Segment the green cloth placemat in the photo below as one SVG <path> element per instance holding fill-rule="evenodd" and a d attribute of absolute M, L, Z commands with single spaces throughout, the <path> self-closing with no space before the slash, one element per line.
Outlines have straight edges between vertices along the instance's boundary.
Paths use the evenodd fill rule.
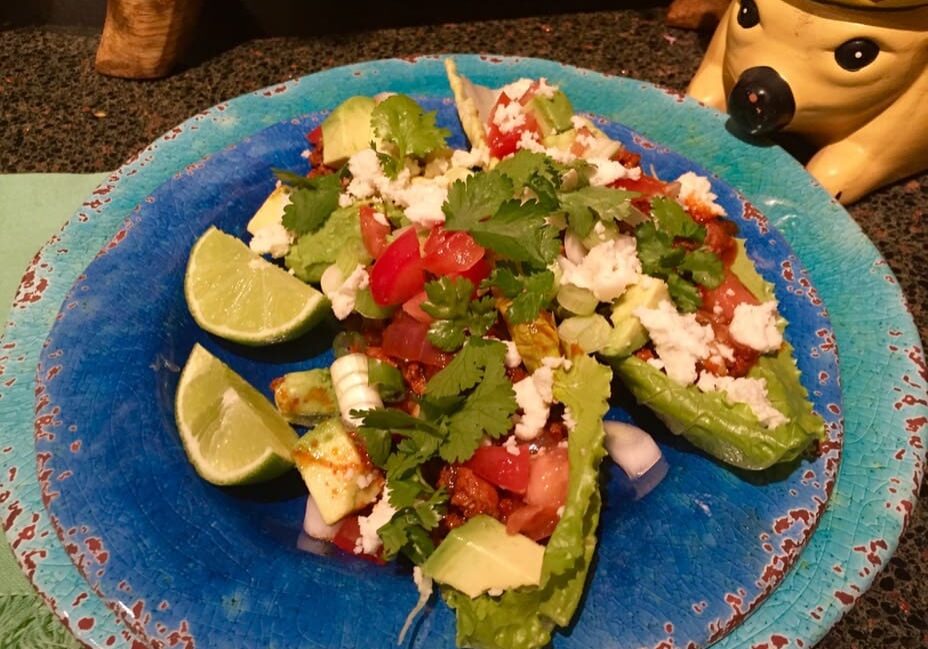
<path fill-rule="evenodd" d="M 79 207 L 82 201 L 108 174 L 28 174 L 0 175 L 0 332 L 5 323 L 20 280 L 28 263 L 39 249 Z M 4 537 L 0 541 L 0 649 L 72 649 L 80 646 L 45 605 L 22 573 Z"/>

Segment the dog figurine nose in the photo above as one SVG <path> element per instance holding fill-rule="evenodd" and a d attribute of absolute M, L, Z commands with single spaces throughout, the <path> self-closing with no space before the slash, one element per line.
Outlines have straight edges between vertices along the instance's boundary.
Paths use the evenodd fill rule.
<path fill-rule="evenodd" d="M 765 66 L 751 67 L 744 71 L 731 91 L 728 100 L 729 113 L 736 124 L 751 135 L 762 135 L 771 133 L 784 127 L 792 120 L 796 109 L 795 101 L 789 85 L 773 68 Z"/>

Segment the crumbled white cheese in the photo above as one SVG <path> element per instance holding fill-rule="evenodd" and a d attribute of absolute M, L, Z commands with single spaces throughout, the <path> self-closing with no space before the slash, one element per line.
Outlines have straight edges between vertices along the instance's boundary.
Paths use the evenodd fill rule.
<path fill-rule="evenodd" d="M 493 122 L 498 128 L 500 133 L 505 134 L 509 133 L 525 123 L 525 113 L 521 104 L 517 100 L 504 105 L 498 103 L 493 118 Z"/>
<path fill-rule="evenodd" d="M 562 417 L 564 425 L 568 428 L 568 432 L 572 432 L 576 427 L 576 421 L 573 416 L 571 409 L 567 406 L 564 410 L 563 416 Z"/>
<path fill-rule="evenodd" d="M 534 95 L 548 99 L 552 98 L 558 90 L 558 86 L 550 85 L 545 77 L 541 77 Z"/>
<path fill-rule="evenodd" d="M 545 153 L 546 151 L 545 147 L 540 142 L 536 133 L 531 131 L 523 131 L 517 144 L 517 149 L 523 149 L 539 153 Z"/>
<path fill-rule="evenodd" d="M 620 162 L 612 160 L 600 158 L 589 158 L 588 161 L 596 167 L 596 171 L 589 181 L 592 186 L 607 186 L 619 179 L 626 178 L 636 179 L 640 178 L 641 172 L 640 167 L 627 168 Z"/>
<path fill-rule="evenodd" d="M 561 164 L 568 164 L 576 159 L 576 156 L 569 150 L 552 147 L 547 148 L 540 142 L 536 133 L 531 131 L 523 131 L 517 144 L 517 149 L 522 149 L 545 154 Z"/>
<path fill-rule="evenodd" d="M 250 249 L 258 254 L 269 254 L 276 259 L 285 256 L 289 250 L 291 245 L 291 240 L 290 235 L 286 228 L 280 223 L 273 223 L 258 229 L 254 234 L 249 244 Z"/>
<path fill-rule="evenodd" d="M 324 279 L 321 284 L 324 293 L 330 300 L 333 312 L 338 320 L 343 320 L 349 316 L 355 307 L 357 292 L 369 285 L 370 278 L 363 265 L 358 264 L 351 274 L 344 280 L 340 282 L 341 272 L 334 263 L 323 273 Z"/>
<path fill-rule="evenodd" d="M 502 341 L 506 346 L 505 364 L 507 368 L 513 368 L 517 367 L 522 363 L 522 359 L 517 347 L 516 343 L 510 340 Z"/>
<path fill-rule="evenodd" d="M 551 367 L 542 366 L 531 375 L 514 384 L 514 388 L 517 404 L 524 411 L 514 430 L 515 436 L 521 440 L 530 440 L 536 438 L 541 432 L 548 419 L 551 404 L 553 400 L 553 372 Z"/>
<path fill-rule="evenodd" d="M 505 591 L 501 588 L 495 587 L 494 588 L 490 588 L 486 591 L 488 596 L 494 597 L 498 597 L 502 596 Z"/>
<path fill-rule="evenodd" d="M 714 332 L 710 325 L 701 325 L 697 322 L 695 314 L 680 315 L 670 301 L 662 300 L 655 309 L 639 307 L 633 313 L 647 330 L 667 374 L 672 380 L 684 385 L 692 384 L 697 378 L 696 365 L 697 361 L 708 358 L 712 351 L 711 344 L 714 340 Z"/>
<path fill-rule="evenodd" d="M 373 554 L 381 547 L 381 540 L 376 531 L 391 521 L 396 510 L 389 502 L 389 489 L 385 487 L 380 498 L 368 516 L 358 516 L 358 522 L 360 534 L 354 550 L 358 554 L 362 553 Z"/>
<path fill-rule="evenodd" d="M 477 167 L 485 167 L 489 165 L 490 157 L 488 148 L 484 146 L 479 145 L 474 147 L 469 151 L 456 150 L 452 153 L 451 160 L 451 166 L 454 167 L 472 168 Z"/>
<path fill-rule="evenodd" d="M 501 93 L 505 93 L 509 98 L 515 101 L 519 100 L 531 86 L 533 82 L 533 80 L 526 78 L 521 78 L 508 84 L 501 89 Z"/>
<path fill-rule="evenodd" d="M 355 153 L 349 159 L 347 165 L 352 178 L 347 187 L 347 192 L 352 196 L 358 199 L 368 198 L 374 195 L 378 188 L 378 185 L 385 177 L 376 152 L 372 149 L 368 148 Z"/>
<path fill-rule="evenodd" d="M 385 226 L 391 226 L 386 216 L 383 212 L 375 210 L 372 214 L 373 219 L 378 223 Z"/>
<path fill-rule="evenodd" d="M 697 175 L 693 172 L 686 172 L 679 177 L 676 181 L 680 186 L 678 197 L 681 203 L 686 204 L 694 204 L 702 206 L 707 209 L 711 214 L 718 215 L 725 215 L 726 213 L 723 207 L 716 203 L 717 195 L 711 191 L 711 184 L 707 177 Z"/>
<path fill-rule="evenodd" d="M 760 422 L 768 429 L 772 429 L 786 422 L 787 418 L 771 404 L 768 398 L 766 382 L 763 378 L 743 378 L 720 377 L 707 372 L 701 372 L 697 387 L 703 392 L 716 391 L 723 392 L 726 396 L 727 400 L 733 403 L 742 403 L 748 405 Z"/>
<path fill-rule="evenodd" d="M 345 192 L 339 194 L 338 199 L 338 206 L 344 208 L 342 207 L 347 207 L 353 204 L 355 200 L 349 193 Z"/>
<path fill-rule="evenodd" d="M 572 360 L 562 356 L 554 357 L 556 356 L 545 356 L 541 361 L 543 367 L 554 369 L 562 368 L 568 371 L 572 368 Z"/>
<path fill-rule="evenodd" d="M 430 227 L 444 222 L 445 215 L 441 208 L 447 197 L 447 186 L 437 178 L 427 181 L 414 183 L 394 197 L 399 205 L 405 208 L 404 213 L 411 222 L 426 227 Z"/>
<path fill-rule="evenodd" d="M 634 237 L 624 235 L 612 240 L 606 241 L 593 247 L 579 265 L 564 257 L 559 257 L 558 262 L 563 272 L 561 279 L 562 284 L 572 284 L 581 288 L 590 289 L 598 301 L 609 302 L 623 294 L 628 286 L 637 282 L 641 272 L 641 264 L 636 253 L 636 243 Z"/>
<path fill-rule="evenodd" d="M 304 159 L 308 159 L 311 155 L 311 154 L 310 150 L 306 149 L 302 151 L 301 150 L 300 156 Z"/>
<path fill-rule="evenodd" d="M 505 450 L 511 455 L 517 456 L 520 454 L 520 450 L 518 446 L 518 440 L 514 435 L 510 435 L 502 445 Z"/>
<path fill-rule="evenodd" d="M 729 329 L 735 341 L 762 353 L 766 353 L 778 350 L 783 342 L 783 337 L 778 327 L 777 301 L 771 300 L 758 305 L 754 305 L 743 303 L 737 305 Z"/>

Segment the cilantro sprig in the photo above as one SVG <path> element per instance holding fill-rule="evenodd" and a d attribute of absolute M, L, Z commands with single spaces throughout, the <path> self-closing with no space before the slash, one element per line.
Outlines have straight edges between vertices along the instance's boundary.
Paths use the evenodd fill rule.
<path fill-rule="evenodd" d="M 389 154 L 383 153 L 378 154 L 381 162 L 387 172 L 396 172 L 401 169 L 406 156 L 413 156 L 421 159 L 434 152 L 448 147 L 445 140 L 451 132 L 435 124 L 436 112 L 425 112 L 415 101 L 405 95 L 399 94 L 389 97 L 375 107 L 371 116 L 371 124 L 376 135 L 383 141 L 392 145 L 396 149 Z"/>
<path fill-rule="evenodd" d="M 531 322 L 536 319 L 540 311 L 546 308 L 554 297 L 557 291 L 557 287 L 554 274 L 549 270 L 528 274 L 521 274 L 503 266 L 498 266 L 482 285 L 489 288 L 495 287 L 501 295 L 511 300 L 505 314 L 508 322 L 512 324 L 519 324 Z"/>
<path fill-rule="evenodd" d="M 391 504 L 398 510 L 391 521 L 379 530 L 387 559 L 401 552 L 419 564 L 435 549 L 428 532 L 438 525 L 447 503 L 447 493 L 430 485 L 423 475 L 422 466 L 438 457 L 449 464 L 464 461 L 474 453 L 484 437 L 498 438 L 506 434 L 512 426 L 511 419 L 517 407 L 513 388 L 505 373 L 505 346 L 497 341 L 470 337 L 453 361 L 430 380 L 420 405 L 420 416 L 416 417 L 396 409 L 379 409 L 352 413 L 362 418 L 360 431 L 372 462 L 385 469 Z M 392 441 L 394 436 L 402 438 L 394 445 Z"/>
<path fill-rule="evenodd" d="M 282 223 L 285 228 L 299 235 L 315 232 L 321 228 L 338 205 L 338 200 L 341 189 L 340 177 L 336 174 L 329 174 L 310 178 L 279 169 L 273 169 L 275 176 L 282 182 L 291 187 L 290 202 L 284 209 Z"/>
<path fill-rule="evenodd" d="M 443 277 L 425 284 L 426 300 L 420 306 L 429 315 L 436 319 L 429 327 L 428 338 L 433 345 L 444 351 L 452 351 L 461 347 L 464 343 L 467 336 L 483 336 L 497 320 L 497 313 L 494 301 L 490 295 L 472 300 L 475 287 L 469 279 L 460 277 Z"/>
<path fill-rule="evenodd" d="M 721 259 L 705 246 L 690 250 L 675 244 L 681 239 L 689 241 L 691 245 L 702 243 L 706 236 L 706 228 L 691 218 L 679 204 L 670 199 L 660 197 L 652 200 L 652 220 L 639 225 L 635 232 L 638 256 L 641 262 L 643 273 L 666 279 L 671 297 L 678 307 L 685 312 L 695 311 L 701 306 L 702 300 L 697 284 L 710 288 L 716 288 L 723 280 L 724 269 Z"/>

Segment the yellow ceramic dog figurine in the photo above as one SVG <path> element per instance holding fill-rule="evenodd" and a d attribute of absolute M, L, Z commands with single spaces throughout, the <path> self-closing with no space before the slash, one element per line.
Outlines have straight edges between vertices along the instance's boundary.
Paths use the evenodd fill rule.
<path fill-rule="evenodd" d="M 835 0 L 836 4 L 799 0 L 734 0 L 724 15 L 688 91 L 690 95 L 720 110 L 728 110 L 734 122 L 750 134 L 761 135 L 780 129 L 801 134 L 819 148 L 806 167 L 841 203 L 850 203 L 882 185 L 928 169 L 928 0 Z"/>

